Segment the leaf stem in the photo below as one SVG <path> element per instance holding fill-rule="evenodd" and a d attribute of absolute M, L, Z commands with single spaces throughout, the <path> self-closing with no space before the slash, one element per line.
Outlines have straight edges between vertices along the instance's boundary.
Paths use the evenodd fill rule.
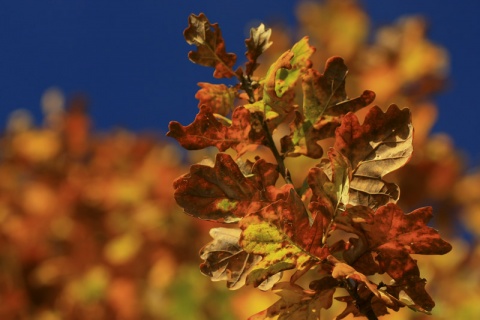
<path fill-rule="evenodd" d="M 374 312 L 371 303 L 371 299 L 364 299 L 358 294 L 357 289 L 358 284 L 355 280 L 351 279 L 344 279 L 343 281 L 344 287 L 349 293 L 351 297 L 355 300 L 355 304 L 359 311 L 370 320 L 378 320 L 378 318 Z"/>
<path fill-rule="evenodd" d="M 273 139 L 273 136 L 268 127 L 266 120 L 255 114 L 255 115 L 258 118 L 256 119 L 262 123 L 262 128 L 265 133 L 267 140 L 267 145 L 272 152 L 277 162 L 279 172 L 287 183 L 293 185 L 293 182 L 290 173 L 286 167 L 284 162 L 284 158 L 279 152 Z M 252 83 L 250 77 L 240 76 L 237 75 L 241 83 L 241 87 L 247 94 L 249 99 L 249 103 L 256 103 L 252 87 Z"/>

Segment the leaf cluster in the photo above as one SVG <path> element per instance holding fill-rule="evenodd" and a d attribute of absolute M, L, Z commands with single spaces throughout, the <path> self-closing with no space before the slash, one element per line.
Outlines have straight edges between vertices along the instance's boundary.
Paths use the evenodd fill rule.
<path fill-rule="evenodd" d="M 184 32 L 185 40 L 197 48 L 188 55 L 194 63 L 214 68 L 214 78 L 237 77 L 238 83 L 234 86 L 200 83 L 201 88 L 195 96 L 199 99 L 199 111 L 193 122 L 186 126 L 174 121 L 170 123 L 167 135 L 174 138 L 185 148 L 191 151 L 215 146 L 219 151 L 214 162 L 193 164 L 188 172 L 174 181 L 175 199 L 187 214 L 200 219 L 221 222 L 230 226 L 211 229 L 212 241 L 203 247 L 200 253 L 202 260 L 201 271 L 215 281 L 225 280 L 228 288 L 235 289 L 248 285 L 277 292 L 281 300 L 250 319 L 320 319 L 321 309 L 327 309 L 332 305 L 334 292 L 341 287 L 348 295 L 336 299 L 347 304 L 346 309 L 336 318 L 340 319 L 351 313 L 372 319 L 407 306 L 413 310 L 428 313 L 435 305 L 425 288 L 426 280 L 422 277 L 412 254 L 446 254 L 452 247 L 441 238 L 437 231 L 427 225 L 432 215 L 432 208 L 424 207 L 405 214 L 397 204 L 400 194 L 399 186 L 384 180 L 384 176 L 407 164 L 412 154 L 413 129 L 410 111 L 392 104 L 385 112 L 376 106 L 370 107 L 362 124 L 354 113 L 371 105 L 375 98 L 373 91 L 365 90 L 359 97 L 349 98 L 344 87 L 349 70 L 341 57 L 328 58 L 323 71 L 316 70 L 310 59 L 315 50 L 306 36 L 272 63 L 264 75 L 255 74 L 259 57 L 270 45 L 270 30 L 263 25 L 252 29 L 246 44 L 246 65 L 235 69 L 236 55 L 227 51 L 219 28 L 202 14 L 189 16 L 189 26 Z M 293 184 L 285 159 L 300 156 L 318 159 L 299 186 Z M 245 155 L 261 148 L 269 148 L 276 162 L 271 164 L 258 155 L 252 159 Z M 391 281 L 376 283 L 368 277 L 377 274 L 386 274 Z M 300 285 L 305 278 L 309 289 Z M 279 142 L 274 140 L 274 134 L 281 135 Z M 335 142 L 326 148 L 328 138 Z"/>

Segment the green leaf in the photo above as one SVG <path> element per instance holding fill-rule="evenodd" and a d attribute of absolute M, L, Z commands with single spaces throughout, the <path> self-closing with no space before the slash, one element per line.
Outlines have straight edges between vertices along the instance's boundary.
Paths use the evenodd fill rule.
<path fill-rule="evenodd" d="M 284 53 L 271 65 L 266 74 L 263 95 L 263 102 L 267 111 L 272 111 L 278 114 L 279 119 L 273 118 L 277 123 L 282 122 L 286 115 L 291 113 L 295 108 L 293 101 L 295 94 L 294 89 L 295 85 L 300 78 L 302 73 L 309 65 L 309 59 L 315 49 L 308 44 L 308 37 L 304 37 L 288 51 Z"/>

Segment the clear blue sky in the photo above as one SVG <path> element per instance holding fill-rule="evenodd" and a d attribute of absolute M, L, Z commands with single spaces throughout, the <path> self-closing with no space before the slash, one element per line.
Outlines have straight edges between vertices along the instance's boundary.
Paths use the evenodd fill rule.
<path fill-rule="evenodd" d="M 228 52 L 244 53 L 245 25 L 252 20 L 268 21 L 282 19 L 291 24 L 296 22 L 294 11 L 297 2 L 284 0 L 268 1 L 251 0 L 237 1 L 176 1 L 142 0 L 134 1 L 24 0 L 0 1 L 0 126 L 4 127 L 8 114 L 19 108 L 30 109 L 37 119 L 41 118 L 40 97 L 48 87 L 57 86 L 68 95 L 77 92 L 86 93 L 91 101 L 90 110 L 96 129 L 104 130 L 117 126 L 137 131 L 150 130 L 166 132 L 169 120 L 177 120 L 186 124 L 192 121 L 197 109 L 194 94 L 200 81 L 212 81 L 212 70 L 189 63 L 186 53 L 192 48 L 186 44 L 182 35 L 189 13 L 205 12 L 211 22 L 219 22 L 226 40 Z M 405 14 L 423 14 L 430 23 L 429 39 L 447 48 L 451 57 L 451 88 L 435 97 L 440 109 L 439 120 L 434 128 L 435 132 L 447 132 L 453 137 L 457 146 L 468 153 L 472 164 L 480 165 L 480 125 L 480 106 L 476 99 L 480 89 L 477 73 L 480 69 L 480 23 L 478 17 L 480 2 L 472 0 L 452 1 L 424 0 L 391 0 L 387 1 L 363 0 L 374 26 L 386 24 Z"/>

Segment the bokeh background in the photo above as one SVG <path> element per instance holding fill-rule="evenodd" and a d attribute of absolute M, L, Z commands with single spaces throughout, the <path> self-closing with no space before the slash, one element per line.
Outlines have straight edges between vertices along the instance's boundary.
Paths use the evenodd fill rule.
<path fill-rule="evenodd" d="M 422 205 L 434 205 L 436 217 L 432 223 L 455 247 L 446 257 L 418 257 L 423 276 L 429 280 L 429 290 L 437 303 L 433 319 L 480 319 L 480 253 L 477 244 L 480 233 L 480 156 L 477 97 L 480 48 L 476 40 L 480 32 L 477 2 L 389 1 L 387 5 L 376 1 L 266 1 L 171 3 L 156 1 L 20 1 L 0 3 L 0 129 L 0 319 L 243 319 L 276 301 L 275 295 L 246 288 L 236 292 L 227 291 L 223 283 L 212 283 L 198 272 L 198 249 L 209 241 L 208 230 L 212 225 L 186 217 L 174 203 L 171 181 L 188 169 L 189 164 L 212 154 L 208 152 L 183 153 L 174 142 L 162 138 L 171 119 L 190 124 L 197 111 L 197 82 L 221 82 L 212 78 L 212 70 L 188 62 L 189 47 L 182 35 L 189 14 L 203 12 L 221 27 L 229 52 L 236 52 L 241 63 L 250 27 L 263 23 L 272 28 L 274 45 L 264 54 L 264 68 L 305 34 L 317 48 L 313 65 L 321 69 L 326 58 L 334 54 L 344 57 L 350 69 L 347 91 L 353 96 L 367 88 L 378 93 L 376 103 L 385 108 L 392 102 L 412 109 L 416 132 L 415 155 L 410 164 L 389 178 L 401 184 L 401 204 L 407 211 Z M 408 310 L 385 318 L 391 319 L 424 318 Z M 330 319 L 343 307 L 340 302 L 325 317 Z"/>

